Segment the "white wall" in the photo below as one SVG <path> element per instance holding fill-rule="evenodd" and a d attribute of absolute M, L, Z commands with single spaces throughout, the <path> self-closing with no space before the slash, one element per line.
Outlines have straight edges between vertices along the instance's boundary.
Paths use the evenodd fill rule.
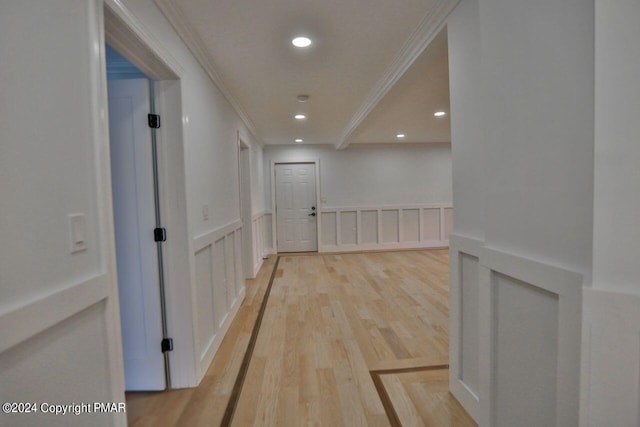
<path fill-rule="evenodd" d="M 0 215 L 0 295 L 0 396 L 3 401 L 29 401 L 59 403 L 105 401 L 124 401 L 109 171 L 104 53 L 103 5 L 100 0 L 41 3 L 0 1 L 0 54 L 3 59 L 0 78 Z M 191 380 L 201 378 L 242 298 L 245 283 L 241 279 L 237 157 L 237 132 L 256 152 L 256 177 L 261 180 L 261 151 L 232 108 L 179 39 L 151 0 L 110 2 L 122 10 L 137 27 L 169 53 L 182 68 L 181 82 L 163 84 L 162 96 L 180 96 L 182 103 L 177 120 L 167 121 L 177 127 L 184 123 L 186 186 L 189 220 L 174 238 L 187 241 L 188 252 L 173 255 L 187 259 L 192 269 L 174 280 L 184 286 L 178 290 L 188 305 L 198 300 L 198 310 L 172 314 L 178 317 L 192 316 L 193 324 L 181 337 L 193 344 L 196 357 L 182 358 L 196 371 Z M 41 414 L 30 417 L 1 414 L 0 425 L 125 425 L 126 415 L 48 417 Z M 70 254 L 68 214 L 84 213 L 86 221 L 86 251 Z M 211 252 L 210 280 L 198 281 L 203 272 L 196 269 L 196 252 Z M 254 197 L 258 206 L 263 202 L 261 185 L 254 184 Z M 202 219 L 202 204 L 209 204 L 209 220 Z M 215 291 L 216 298 L 202 299 L 205 290 Z M 212 322 L 209 326 L 198 322 L 210 314 Z M 181 200 L 172 193 L 170 200 Z"/>
<path fill-rule="evenodd" d="M 317 159 L 319 163 L 320 186 L 319 227 L 319 252 L 335 252 L 353 250 L 391 249 L 448 246 L 448 233 L 452 227 L 451 210 L 451 152 L 449 144 L 408 144 L 362 145 L 352 144 L 347 150 L 336 151 L 333 146 L 267 146 L 264 151 L 265 203 L 271 211 L 271 162 L 311 160 Z M 266 237 L 264 245 L 272 249 L 273 232 L 265 227 Z M 268 213 L 268 222 L 272 223 L 272 217 Z"/>
<path fill-rule="evenodd" d="M 113 247 L 110 196 L 105 190 L 109 185 L 107 125 L 101 109 L 107 106 L 103 56 L 97 47 L 103 43 L 101 24 L 102 5 L 100 1 L 19 2 L 3 0 L 0 4 L 0 53 L 3 63 L 0 73 L 0 311 L 0 401 L 5 402 L 42 402 L 59 403 L 106 401 L 124 401 L 117 307 L 117 293 Z M 0 424 L 39 426 L 125 425 L 126 415 L 47 416 L 39 413 L 32 415 L 0 414 Z M 86 251 L 70 254 L 68 214 L 84 213 L 86 221 Z"/>
<path fill-rule="evenodd" d="M 640 32 L 637 22 L 640 12 L 640 3 L 632 1 L 596 1 L 595 34 L 595 151 L 594 206 L 593 290 L 586 290 L 584 303 L 583 394 L 581 420 L 582 425 L 606 425 L 615 426 L 640 425 L 640 301 L 640 266 L 637 259 L 640 248 L 640 228 L 638 218 L 640 207 L 640 168 L 640 147 L 638 143 L 640 132 L 640 81 L 640 49 L 637 42 Z"/>
<path fill-rule="evenodd" d="M 564 2 L 513 0 L 463 0 L 449 19 L 454 195 L 456 221 L 451 245 L 452 257 L 451 307 L 452 311 L 452 367 L 465 359 L 464 327 L 474 325 L 463 317 L 464 295 L 476 295 L 466 287 L 477 287 L 478 328 L 474 332 L 478 347 L 475 357 L 480 374 L 475 397 L 468 393 L 460 400 L 475 401 L 470 410 L 482 425 L 577 425 L 578 417 L 581 288 L 590 283 L 592 239 L 593 167 L 594 6 L 578 0 Z M 530 387 L 524 387 L 513 369 L 524 371 L 544 370 L 556 374 L 536 377 Z M 522 313 L 519 322 L 505 321 L 515 311 Z M 550 364 L 545 355 L 558 353 L 557 364 Z M 556 334 L 559 340 L 538 340 L 539 336 Z M 464 274 L 477 270 L 478 277 L 465 281 Z M 476 256 L 478 268 L 467 264 L 462 272 L 461 259 L 473 264 Z M 531 348 L 524 359 L 520 348 Z M 519 420 L 509 418 L 519 413 Z"/>
<path fill-rule="evenodd" d="M 316 158 L 320 159 L 320 184 L 321 194 L 326 200 L 324 207 L 398 205 L 420 203 L 442 203 L 451 202 L 451 152 L 449 144 L 431 144 L 427 145 L 409 144 L 380 146 L 374 145 L 359 146 L 351 145 L 348 149 L 339 151 L 331 146 L 266 146 L 264 152 L 265 207 L 271 210 L 271 161 L 283 161 Z"/>

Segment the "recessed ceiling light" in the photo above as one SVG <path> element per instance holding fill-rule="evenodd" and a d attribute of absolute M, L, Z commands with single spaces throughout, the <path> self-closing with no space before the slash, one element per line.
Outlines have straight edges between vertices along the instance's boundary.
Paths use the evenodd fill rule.
<path fill-rule="evenodd" d="M 406 135 L 401 133 L 399 134 L 397 134 L 396 137 L 400 139 L 405 138 Z"/>
<path fill-rule="evenodd" d="M 298 143 L 302 143 L 303 141 L 303 139 L 298 139 L 300 138 L 294 140 L 296 141 L 294 142 Z"/>
<path fill-rule="evenodd" d="M 297 101 L 303 103 L 308 101 L 309 99 L 309 95 L 298 95 L 297 97 Z"/>
<path fill-rule="evenodd" d="M 437 117 L 441 117 L 446 115 L 446 112 L 442 111 L 438 111 L 434 113 L 434 116 Z"/>
<path fill-rule="evenodd" d="M 293 117 L 298 120 L 302 120 L 306 119 L 306 115 L 302 114 L 297 114 Z"/>
<path fill-rule="evenodd" d="M 302 36 L 298 37 L 297 37 L 292 40 L 292 44 L 297 47 L 301 47 L 301 48 L 310 46 L 312 43 L 311 39 L 307 37 Z"/>

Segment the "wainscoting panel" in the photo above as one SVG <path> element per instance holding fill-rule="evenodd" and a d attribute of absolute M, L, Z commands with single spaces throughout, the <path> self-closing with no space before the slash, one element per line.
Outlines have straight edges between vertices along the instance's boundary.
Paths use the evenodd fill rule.
<path fill-rule="evenodd" d="M 399 230 L 400 226 L 399 221 L 399 210 L 392 210 L 389 209 L 381 211 L 381 224 L 382 232 L 381 234 L 383 243 L 399 243 Z"/>
<path fill-rule="evenodd" d="M 322 244 L 337 246 L 337 222 L 336 224 L 337 212 L 324 212 L 324 210 L 321 214 L 322 228 L 322 233 L 321 240 Z"/>
<path fill-rule="evenodd" d="M 263 264 L 263 258 L 267 255 L 275 253 L 272 243 L 272 223 L 271 225 L 272 218 L 271 213 L 267 211 L 263 211 L 254 214 L 252 219 L 253 235 L 253 277 L 255 277 Z"/>
<path fill-rule="evenodd" d="M 403 230 L 402 241 L 407 242 L 416 242 L 420 241 L 420 209 L 407 209 L 402 211 L 402 216 Z"/>
<path fill-rule="evenodd" d="M 340 216 L 340 233 L 339 233 L 341 245 L 357 245 L 357 211 L 343 211 Z"/>
<path fill-rule="evenodd" d="M 428 208 L 426 209 L 422 209 L 422 241 L 436 241 L 440 240 L 441 226 L 441 214 L 442 210 L 435 208 Z"/>
<path fill-rule="evenodd" d="M 365 250 L 403 249 L 437 247 L 448 247 L 448 240 L 443 237 L 448 236 L 445 224 L 452 228 L 452 205 L 438 204 L 428 205 L 360 207 L 322 208 L 320 214 L 322 232 L 319 243 L 319 252 L 332 252 Z"/>
<path fill-rule="evenodd" d="M 577 426 L 579 416 L 580 361 L 583 276 L 577 273 L 489 248 L 483 247 L 480 252 L 479 287 L 479 389 L 481 426 L 504 427 L 516 425 Z"/>
<path fill-rule="evenodd" d="M 494 302 L 494 316 L 492 328 L 494 332 L 494 358 L 496 362 L 493 371 L 495 392 L 494 396 L 495 426 L 505 427 L 517 425 L 556 426 L 556 391 L 559 316 L 558 295 L 508 276 L 493 272 L 491 285 Z"/>
<path fill-rule="evenodd" d="M 199 236 L 194 239 L 196 280 L 196 312 L 194 316 L 196 323 L 197 336 L 196 349 L 199 357 L 198 376 L 202 378 L 242 302 L 245 292 L 241 258 L 242 225 L 241 221 L 236 221 L 225 226 Z"/>
<path fill-rule="evenodd" d="M 198 332 L 198 341 L 201 343 L 209 343 L 212 341 L 216 331 L 213 310 L 213 285 L 212 260 L 212 249 L 209 245 L 195 254 L 196 277 L 196 301 Z M 203 346 L 200 351 L 204 351 L 208 346 Z M 200 357 L 204 356 L 201 352 Z"/>
<path fill-rule="evenodd" d="M 580 425 L 587 427 L 604 426 L 619 427 L 640 425 L 640 337 L 640 295 L 624 294 L 586 288 L 584 292 L 583 355 L 582 362 L 583 366 Z"/>
<path fill-rule="evenodd" d="M 445 208 L 442 215 L 443 223 L 443 230 L 441 236 L 441 240 L 448 240 L 450 235 L 453 231 L 453 208 Z"/>
<path fill-rule="evenodd" d="M 450 236 L 450 363 L 449 380 L 451 392 L 474 420 L 479 421 L 479 338 L 479 267 L 479 259 L 483 245 L 481 241 L 454 234 Z M 436 219 L 439 233 L 439 215 Z M 429 211 L 428 216 L 434 216 Z"/>
<path fill-rule="evenodd" d="M 460 360 L 460 380 L 468 387 L 471 392 L 477 396 L 479 368 L 478 365 L 478 343 L 479 339 L 478 332 L 478 279 L 479 259 L 475 256 L 463 253 L 460 253 L 460 260 L 461 296 L 460 300 L 461 308 L 461 324 L 460 337 L 462 350 Z"/>
<path fill-rule="evenodd" d="M 580 362 L 583 278 L 581 274 L 486 247 L 483 241 L 453 233 L 450 237 L 450 388 L 452 393 L 481 427 L 532 426 L 577 426 L 579 415 Z"/>
<path fill-rule="evenodd" d="M 377 211 L 365 211 L 360 211 L 361 219 L 361 235 L 361 244 L 376 244 L 378 241 L 378 215 Z"/>
<path fill-rule="evenodd" d="M 235 274 L 236 276 L 235 267 L 235 235 L 241 233 L 241 229 L 234 233 L 224 237 L 224 243 L 225 254 L 224 259 L 225 263 L 226 291 L 226 308 L 230 308 L 235 301 L 236 295 L 236 286 L 237 284 Z"/>
<path fill-rule="evenodd" d="M 227 313 L 227 299 L 228 283 L 226 277 L 225 267 L 226 261 L 226 255 L 224 245 L 225 238 L 223 237 L 216 241 L 213 246 L 213 306 L 216 331 L 224 319 Z"/>

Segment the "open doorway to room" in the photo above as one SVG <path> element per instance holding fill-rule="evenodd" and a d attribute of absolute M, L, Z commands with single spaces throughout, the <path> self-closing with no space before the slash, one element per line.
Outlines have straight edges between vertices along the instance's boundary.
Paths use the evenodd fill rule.
<path fill-rule="evenodd" d="M 186 197 L 186 182 L 182 107 L 181 66 L 135 20 L 119 3 L 105 0 L 104 15 L 107 73 L 109 120 L 114 222 L 120 296 L 122 335 L 127 390 L 155 390 L 194 386 L 198 381 L 194 362 L 193 321 L 191 314 L 191 275 L 190 246 Z M 175 347 L 172 340 L 177 337 Z"/>
<path fill-rule="evenodd" d="M 155 114 L 153 81 L 107 44 L 106 54 L 112 194 L 121 322 L 121 330 L 126 390 L 164 390 L 170 380 L 170 370 L 165 347 L 169 341 L 164 341 L 168 336 L 166 319 L 162 243 L 164 239 L 160 211 L 160 195 L 158 179 L 158 172 L 156 127 L 159 123 Z"/>

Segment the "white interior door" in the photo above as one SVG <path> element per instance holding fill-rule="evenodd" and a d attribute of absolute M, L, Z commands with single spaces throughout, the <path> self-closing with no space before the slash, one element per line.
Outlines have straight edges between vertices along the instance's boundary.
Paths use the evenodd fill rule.
<path fill-rule="evenodd" d="M 277 252 L 308 252 L 317 251 L 317 226 L 318 212 L 316 204 L 316 180 L 315 163 L 303 163 L 299 164 L 275 164 L 276 217 L 277 237 Z"/>
<path fill-rule="evenodd" d="M 165 390 L 164 356 L 161 350 L 161 342 L 163 338 L 159 284 L 159 274 L 156 244 L 154 240 L 155 212 L 153 178 L 153 162 L 151 148 L 151 133 L 146 121 L 149 111 L 149 82 L 145 79 L 113 80 L 108 83 L 111 166 L 115 233 L 125 376 L 126 390 Z"/>

